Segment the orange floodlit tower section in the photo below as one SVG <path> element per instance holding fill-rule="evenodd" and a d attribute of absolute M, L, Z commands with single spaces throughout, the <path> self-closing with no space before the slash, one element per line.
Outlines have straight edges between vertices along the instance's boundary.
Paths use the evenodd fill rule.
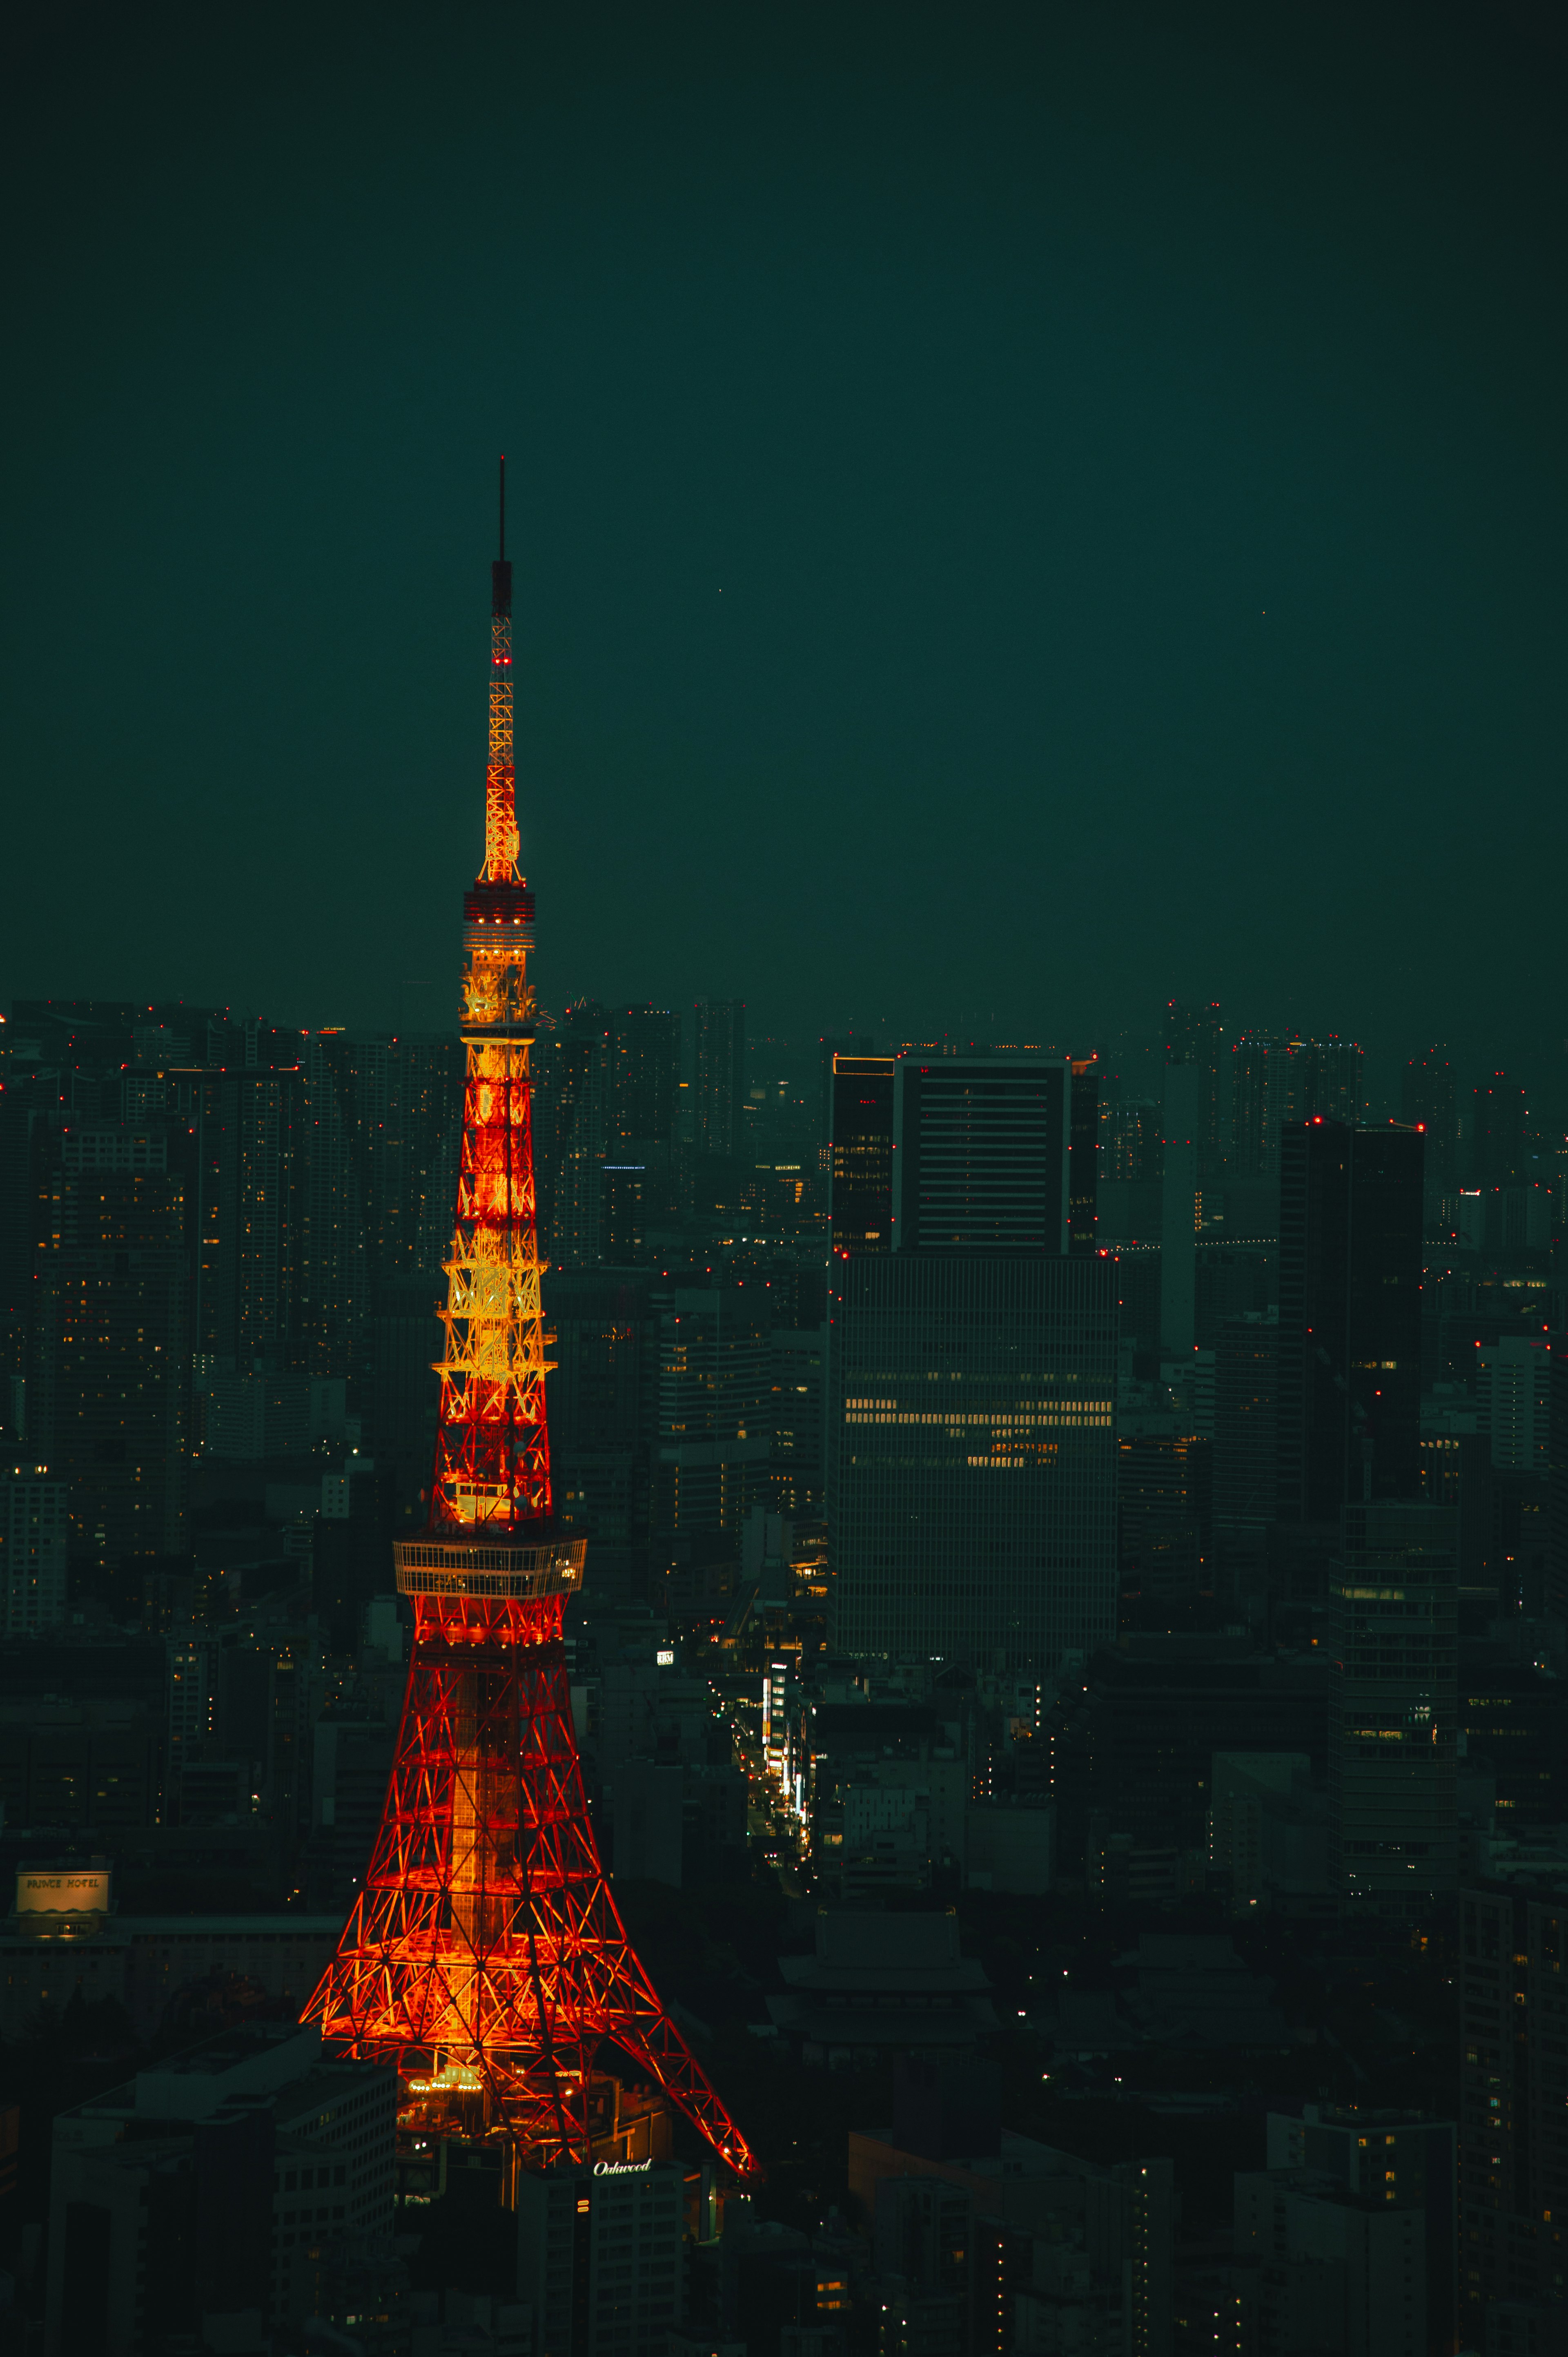
<path fill-rule="evenodd" d="M 662 2007 L 623 1929 L 596 1846 L 576 1749 L 562 1635 L 565 1599 L 582 1582 L 586 1543 L 562 1535 L 552 1511 L 531 1118 L 532 895 L 519 874 L 513 760 L 510 563 L 504 557 L 504 460 L 500 556 L 492 568 L 490 713 L 484 872 L 465 898 L 462 1021 L 466 1070 L 461 1162 L 444 1321 L 439 1427 L 427 1529 L 394 1548 L 397 1585 L 413 1605 L 413 1649 L 388 1794 L 359 1900 L 306 2014 L 338 2048 L 398 2066 L 413 2102 L 479 2133 L 509 2135 L 518 2161 L 532 2169 L 584 2166 L 593 2156 L 590 2085 L 596 2053 L 607 2042 L 664 2091 L 740 2179 L 756 2174 L 755 2158 Z"/>

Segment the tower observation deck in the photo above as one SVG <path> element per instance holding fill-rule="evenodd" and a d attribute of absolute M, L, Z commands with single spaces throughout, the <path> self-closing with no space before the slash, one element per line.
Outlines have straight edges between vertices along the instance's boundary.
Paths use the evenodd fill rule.
<path fill-rule="evenodd" d="M 503 458 L 499 555 L 493 566 L 484 868 L 464 899 L 461 1034 L 466 1052 L 462 1146 L 443 1327 L 438 1428 L 427 1529 L 394 1548 L 397 1586 L 413 1602 L 411 1665 L 383 1814 L 359 1898 L 332 1963 L 305 2012 L 338 2050 L 398 2066 L 410 2101 L 474 2134 L 509 2136 L 517 2164 L 533 2169 L 585 2166 L 593 2148 L 591 2082 L 599 2048 L 610 2045 L 684 2113 L 738 2179 L 756 2174 L 756 2160 L 661 2005 L 626 1934 L 599 1857 L 576 1749 L 563 1641 L 564 1602 L 583 1580 L 586 1542 L 562 1534 L 553 1513 L 531 1114 L 534 898 L 520 873 L 514 775 L 510 565 L 506 558 Z"/>

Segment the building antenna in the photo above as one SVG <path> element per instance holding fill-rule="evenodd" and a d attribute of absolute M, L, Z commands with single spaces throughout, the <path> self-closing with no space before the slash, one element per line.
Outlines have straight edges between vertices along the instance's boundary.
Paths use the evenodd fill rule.
<path fill-rule="evenodd" d="M 499 459 L 499 557 L 503 563 L 505 558 L 505 457 L 502 453 Z"/>

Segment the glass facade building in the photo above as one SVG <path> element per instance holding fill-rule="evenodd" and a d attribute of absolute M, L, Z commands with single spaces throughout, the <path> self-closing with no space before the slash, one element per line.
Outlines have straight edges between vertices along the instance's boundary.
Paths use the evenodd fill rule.
<path fill-rule="evenodd" d="M 914 1254 L 836 1258 L 831 1311 L 828 1507 L 832 1562 L 832 1642 L 850 1654 L 935 1656 L 993 1670 L 1045 1670 L 1113 1636 L 1117 1599 L 1115 1396 L 1119 1298 L 1111 1262 L 1058 1254 Z"/>

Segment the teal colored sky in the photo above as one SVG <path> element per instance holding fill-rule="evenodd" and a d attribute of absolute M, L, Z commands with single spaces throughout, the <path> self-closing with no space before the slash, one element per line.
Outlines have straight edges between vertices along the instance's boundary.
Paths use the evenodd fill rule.
<path fill-rule="evenodd" d="M 1354 1030 L 1385 1061 L 1435 1036 L 1557 1087 L 1563 1070 L 1566 56 L 1528 8 L 1276 5 L 773 6 L 50 11 L 10 75 L 4 866 L 0 994 L 188 995 L 295 1019 L 430 1028 L 450 1017 L 457 894 L 478 860 L 494 457 L 507 450 L 517 585 L 520 784 L 544 997 L 746 996 L 759 1028 L 997 1027 L 1080 1042 L 1147 1023 L 1170 991 L 1220 997 L 1228 1019 Z"/>

